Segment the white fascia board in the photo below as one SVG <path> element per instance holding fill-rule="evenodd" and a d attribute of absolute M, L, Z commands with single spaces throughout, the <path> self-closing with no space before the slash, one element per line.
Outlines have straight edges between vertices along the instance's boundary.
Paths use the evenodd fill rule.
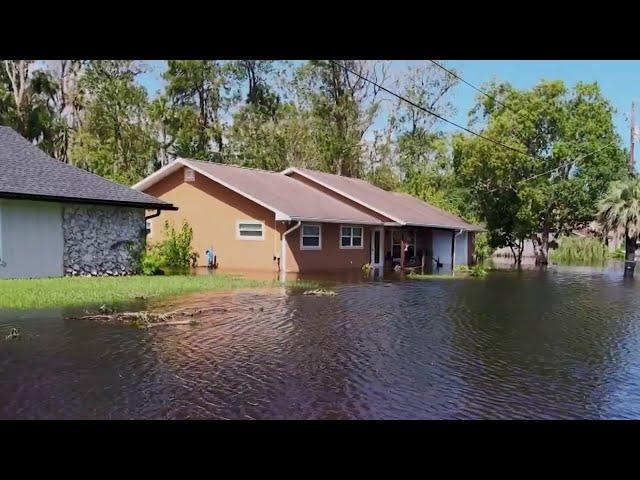
<path fill-rule="evenodd" d="M 147 188 L 156 183 L 170 174 L 178 170 L 182 166 L 184 166 L 184 162 L 181 161 L 181 159 L 176 159 L 169 164 L 163 167 L 157 171 L 145 178 L 140 181 L 131 187 L 136 190 L 141 191 Z"/>
<path fill-rule="evenodd" d="M 335 223 L 350 224 L 365 225 L 380 226 L 385 225 L 381 222 L 361 221 L 356 220 L 342 219 L 330 219 L 324 218 L 304 217 L 292 216 L 290 220 L 299 221 L 309 222 L 324 223 Z"/>

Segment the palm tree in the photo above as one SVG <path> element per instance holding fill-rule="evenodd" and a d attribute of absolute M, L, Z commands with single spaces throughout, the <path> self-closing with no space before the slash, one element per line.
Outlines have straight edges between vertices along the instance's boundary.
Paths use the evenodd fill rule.
<path fill-rule="evenodd" d="M 626 180 L 612 183 L 607 194 L 599 203 L 598 220 L 601 224 L 605 233 L 611 231 L 624 231 L 625 237 L 625 276 L 633 276 L 635 265 L 635 257 L 638 239 L 640 235 L 640 178 L 631 178 Z"/>

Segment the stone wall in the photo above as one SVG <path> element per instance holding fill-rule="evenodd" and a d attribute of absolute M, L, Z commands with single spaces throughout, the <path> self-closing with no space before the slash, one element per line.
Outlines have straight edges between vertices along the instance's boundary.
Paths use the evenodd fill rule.
<path fill-rule="evenodd" d="M 63 208 L 63 265 L 65 275 L 126 275 L 134 273 L 135 262 L 131 252 L 131 248 L 140 250 L 144 247 L 145 209 L 110 206 L 68 205 Z"/>

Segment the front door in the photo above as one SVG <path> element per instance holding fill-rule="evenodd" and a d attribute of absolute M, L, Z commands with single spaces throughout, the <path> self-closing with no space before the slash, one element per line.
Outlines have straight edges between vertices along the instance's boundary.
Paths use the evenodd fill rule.
<path fill-rule="evenodd" d="M 383 244 L 382 229 L 371 229 L 371 262 L 372 267 L 383 267 Z"/>

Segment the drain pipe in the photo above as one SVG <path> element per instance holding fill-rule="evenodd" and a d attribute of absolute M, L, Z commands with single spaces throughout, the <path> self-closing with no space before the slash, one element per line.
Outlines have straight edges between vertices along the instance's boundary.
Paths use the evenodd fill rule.
<path fill-rule="evenodd" d="M 454 275 L 455 265 L 455 257 L 456 237 L 462 234 L 464 230 L 460 229 L 458 233 L 454 233 L 453 240 L 452 262 L 452 275 Z"/>
<path fill-rule="evenodd" d="M 160 216 L 161 212 L 161 210 L 160 209 L 156 209 L 156 213 L 152 214 L 148 216 L 145 216 L 145 221 Z"/>
<path fill-rule="evenodd" d="M 280 272 L 281 282 L 285 282 L 286 272 L 286 258 L 287 250 L 286 252 L 287 242 L 287 238 L 286 240 L 287 235 L 299 228 L 301 225 L 301 221 L 298 221 L 297 224 L 285 231 L 282 235 L 281 247 L 281 251 Z"/>

